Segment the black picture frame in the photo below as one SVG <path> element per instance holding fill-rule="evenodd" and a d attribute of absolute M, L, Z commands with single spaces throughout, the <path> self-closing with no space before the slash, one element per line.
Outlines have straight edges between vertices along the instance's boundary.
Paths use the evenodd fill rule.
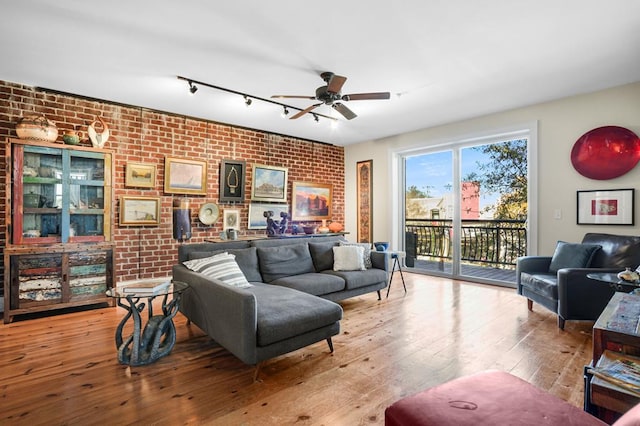
<path fill-rule="evenodd" d="M 240 202 L 244 201 L 245 189 L 245 178 L 246 162 L 241 160 L 221 160 L 220 167 L 220 173 L 219 182 L 220 186 L 219 193 L 219 200 L 222 202 Z"/>
<path fill-rule="evenodd" d="M 622 225 L 633 226 L 635 223 L 635 189 L 631 188 L 627 189 L 599 190 L 593 190 L 577 191 L 577 225 Z"/>

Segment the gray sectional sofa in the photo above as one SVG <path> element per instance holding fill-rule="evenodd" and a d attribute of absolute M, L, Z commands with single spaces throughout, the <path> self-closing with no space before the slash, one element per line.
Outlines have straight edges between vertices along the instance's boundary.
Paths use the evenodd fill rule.
<path fill-rule="evenodd" d="M 278 238 L 248 241 L 230 241 L 218 243 L 195 243 L 180 246 L 178 252 L 179 263 L 173 267 L 173 280 L 189 283 L 190 289 L 183 294 L 180 305 L 180 311 L 219 344 L 247 364 L 258 364 L 264 360 L 290 352 L 325 339 L 333 352 L 331 337 L 339 333 L 342 308 L 336 301 L 376 291 L 380 300 L 380 290 L 387 286 L 388 277 L 386 253 L 371 251 L 371 268 L 355 271 L 333 271 L 333 249 L 343 238 L 339 236 L 322 237 Z M 238 265 L 251 285 L 247 288 L 234 287 L 185 267 L 182 263 L 188 260 L 208 257 L 221 252 L 233 254 Z"/>

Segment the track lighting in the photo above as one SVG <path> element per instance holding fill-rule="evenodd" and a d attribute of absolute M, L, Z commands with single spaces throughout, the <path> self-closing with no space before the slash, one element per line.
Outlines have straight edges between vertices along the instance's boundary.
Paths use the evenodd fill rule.
<path fill-rule="evenodd" d="M 189 90 L 191 94 L 192 95 L 193 95 L 197 92 L 198 88 L 192 81 L 188 81 L 189 86 Z"/>
<path fill-rule="evenodd" d="M 284 118 L 288 117 L 290 109 L 302 112 L 304 110 L 295 106 L 289 105 L 270 99 L 260 97 L 234 90 L 225 88 L 207 83 L 206 82 L 194 80 L 183 76 L 177 76 L 177 78 L 187 82 L 189 86 L 189 92 L 193 95 L 197 92 L 199 88 L 198 86 L 202 87 L 202 86 L 222 91 L 243 97 L 245 105 L 248 108 L 252 103 L 254 99 L 262 102 L 279 106 L 283 108 L 281 115 Z M 313 116 L 316 122 L 319 122 L 319 116 L 333 121 L 338 121 L 335 117 L 330 116 L 319 113 L 313 113 Z"/>

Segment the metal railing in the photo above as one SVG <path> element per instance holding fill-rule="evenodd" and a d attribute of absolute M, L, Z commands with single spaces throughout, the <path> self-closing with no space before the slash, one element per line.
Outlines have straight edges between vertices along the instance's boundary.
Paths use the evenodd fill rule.
<path fill-rule="evenodd" d="M 461 260 L 502 267 L 515 267 L 517 257 L 526 255 L 526 243 L 527 239 L 526 224 L 524 220 L 463 220 L 461 224 Z M 415 247 L 407 247 L 408 254 L 414 250 L 416 256 L 424 256 L 435 259 L 452 259 L 452 219 L 406 219 L 406 231 L 414 234 Z"/>

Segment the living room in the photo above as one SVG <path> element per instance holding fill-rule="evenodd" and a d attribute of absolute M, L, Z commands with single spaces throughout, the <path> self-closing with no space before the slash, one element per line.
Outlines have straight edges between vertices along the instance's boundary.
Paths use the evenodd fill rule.
<path fill-rule="evenodd" d="M 439 145 L 516 131 L 527 127 L 535 137 L 537 169 L 532 170 L 537 208 L 532 212 L 530 254 L 552 254 L 558 240 L 579 242 L 587 231 L 637 235 L 637 226 L 577 225 L 576 220 L 576 191 L 636 188 L 640 171 L 636 168 L 615 179 L 600 181 L 583 177 L 571 166 L 571 150 L 578 137 L 597 127 L 615 125 L 640 133 L 640 75 L 614 85 L 597 77 L 570 96 L 531 98 L 528 102 L 408 130 L 399 134 L 367 139 L 342 145 L 279 131 L 210 116 L 182 113 L 132 104 L 41 82 L 28 73 L 0 72 L 1 115 L 0 134 L 3 140 L 16 137 L 15 124 L 28 113 L 39 113 L 56 122 L 61 133 L 72 128 L 86 133 L 87 125 L 102 116 L 111 133 L 105 148 L 114 152 L 113 209 L 114 279 L 116 283 L 167 278 L 175 261 L 178 246 L 218 237 L 225 229 L 222 219 L 225 210 L 238 210 L 242 235 L 261 235 L 265 231 L 248 229 L 250 197 L 240 202 L 219 202 L 219 170 L 222 159 L 246 161 L 245 193 L 250 194 L 253 167 L 257 164 L 287 168 L 289 201 L 293 182 L 318 182 L 332 186 L 333 209 L 330 220 L 342 223 L 351 240 L 357 236 L 356 166 L 359 161 L 373 160 L 373 240 L 390 241 L 393 248 L 402 249 L 402 230 L 399 225 L 399 191 L 396 159 L 399 153 L 429 144 Z M 484 314 L 483 325 L 507 320 L 521 325 L 512 334 L 524 336 L 535 328 L 525 342 L 533 347 L 551 338 L 565 356 L 554 359 L 553 354 L 531 350 L 525 363 L 565 363 L 558 376 L 541 366 L 529 369 L 516 362 L 507 365 L 488 344 L 479 346 L 482 359 L 473 364 L 473 331 L 457 342 L 458 331 L 452 324 L 447 335 L 437 333 L 438 339 L 414 343 L 407 363 L 398 361 L 393 352 L 402 350 L 401 339 L 370 359 L 378 366 L 384 364 L 387 395 L 367 405 L 365 417 L 347 415 L 347 405 L 323 420 L 335 424 L 356 422 L 378 413 L 372 424 L 381 423 L 383 406 L 408 393 L 479 369 L 504 367 L 580 406 L 581 367 L 589 362 L 591 324 L 571 323 L 563 333 L 556 330 L 554 316 L 540 309 L 528 314 L 525 301 L 511 289 L 498 289 L 408 273 L 409 291 L 404 300 L 396 276 L 387 305 L 370 294 L 346 301 L 343 328 L 374 353 L 377 342 L 388 340 L 389 331 L 408 325 L 412 331 L 406 341 L 413 341 L 419 323 L 401 321 L 397 317 L 411 315 L 437 329 L 438 320 L 405 305 L 420 304 L 425 311 L 441 309 L 424 292 L 425 285 L 440 296 L 434 298 L 445 306 L 468 304 L 474 296 L 504 313 L 497 318 L 479 303 L 471 311 L 448 309 L 442 318 L 471 318 Z M 176 320 L 180 335 L 173 354 L 152 367 L 124 369 L 117 365 L 112 339 L 120 315 L 118 308 L 16 322 L 1 327 L 3 340 L 18 338 L 21 329 L 40 336 L 33 324 L 49 329 L 61 323 L 70 328 L 70 320 L 106 328 L 90 345 L 107 347 L 97 357 L 106 371 L 137 376 L 133 391 L 140 392 L 155 373 L 164 375 L 152 386 L 171 387 L 177 396 L 181 388 L 170 376 L 172 369 L 211 354 L 211 363 L 197 364 L 198 371 L 191 376 L 179 376 L 178 382 L 199 380 L 205 375 L 230 369 L 237 375 L 223 374 L 225 383 L 213 386 L 218 394 L 235 394 L 238 398 L 212 395 L 209 403 L 245 407 L 252 417 L 242 419 L 240 407 L 228 423 L 255 422 L 261 411 L 259 402 L 273 407 L 275 398 L 262 398 L 280 386 L 269 380 L 313 381 L 314 386 L 329 389 L 342 379 L 340 366 L 358 360 L 360 372 L 339 385 L 339 391 L 349 392 L 348 384 L 360 389 L 364 402 L 374 398 L 365 393 L 377 372 L 362 353 L 351 359 L 337 357 L 339 352 L 356 350 L 356 342 L 348 343 L 344 334 L 332 359 L 319 344 L 266 365 L 261 384 L 252 384 L 250 370 L 210 343 L 196 328 L 188 329 L 183 318 Z M 167 194 L 163 184 L 166 158 L 205 161 L 207 165 L 206 195 Z M 158 197 L 160 205 L 159 224 L 150 226 L 121 225 L 119 208 L 122 197 Z M 188 242 L 174 239 L 172 213 L 174 200 L 187 198 L 191 205 L 191 237 Z M 126 187 L 127 163 L 152 163 L 158 173 L 152 188 Z M 153 401 L 155 408 L 140 407 L 147 422 L 215 422 L 216 418 L 201 406 L 191 420 L 150 415 L 164 405 L 160 400 Z M 90 364 L 95 354 L 78 335 L 65 337 L 75 346 L 63 349 L 53 341 L 54 351 L 78 352 L 74 365 Z M 198 217 L 200 206 L 213 201 L 220 209 L 220 219 L 206 226 Z M 319 412 L 330 412 L 336 401 L 325 396 L 316 407 L 310 403 L 308 423 L 319 423 Z M 350 104 L 362 119 L 383 100 Z M 446 347 L 445 353 L 430 352 L 431 362 L 421 360 L 418 354 L 430 344 Z M 10 176 L 5 175 L 0 204 L 5 212 L 10 195 Z M 20 356 L 20 347 L 2 345 L 8 365 Z M 201 86 L 195 96 L 214 98 L 219 93 Z M 381 327 L 371 327 L 378 315 L 392 315 Z M 64 372 L 58 370 L 52 377 L 42 376 L 40 381 L 64 380 Z M 295 404 L 303 404 L 292 388 L 285 391 Z M 422 368 L 430 372 L 429 379 L 412 378 Z M 330 371 L 316 365 L 322 361 L 338 364 Z M 9 170 L 7 149 L 3 143 L 3 166 Z M 260 95 L 265 97 L 289 88 L 285 85 Z M 86 413 L 76 418 L 76 423 L 92 422 Z M 252 111 L 242 104 L 243 112 L 232 108 L 233 113 L 246 115 Z M 188 95 L 188 84 L 177 80 L 184 95 Z M 121 423 L 134 422 L 134 414 L 126 414 Z M 493 340 L 495 348 L 510 339 L 501 334 L 505 340 Z M 478 336 L 499 332 L 486 327 Z M 349 409 L 360 404 L 351 394 Z M 115 386 L 129 386 L 125 380 L 110 383 Z M 287 411 L 287 405 L 279 400 L 277 409 Z M 7 236 L 2 232 L 2 248 L 7 246 Z M 493 305 L 493 298 L 503 299 L 504 304 Z M 374 90 L 388 88 L 383 80 Z M 361 78 L 349 72 L 350 82 Z M 295 411 L 302 422 L 306 413 Z M 2 377 L 14 374 L 3 368 Z M 114 409 L 113 401 L 101 407 Z M 251 396 L 240 389 L 251 387 Z M 462 341 L 466 347 L 453 350 Z M 36 411 L 43 414 L 46 403 Z"/>

